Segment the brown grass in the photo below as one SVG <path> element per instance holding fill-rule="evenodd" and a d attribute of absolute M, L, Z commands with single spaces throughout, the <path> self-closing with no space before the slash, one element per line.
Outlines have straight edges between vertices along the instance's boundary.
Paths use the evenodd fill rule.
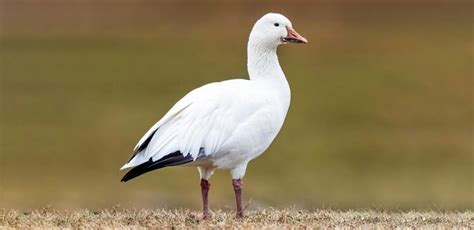
<path fill-rule="evenodd" d="M 7 228 L 110 228 L 190 228 L 243 228 L 247 229 L 278 228 L 351 228 L 390 229 L 397 228 L 454 229 L 474 229 L 474 215 L 473 211 L 455 212 L 423 211 L 397 212 L 389 212 L 372 210 L 362 211 L 348 211 L 326 210 L 307 211 L 292 209 L 266 209 L 258 211 L 250 211 L 243 220 L 235 219 L 233 212 L 219 210 L 214 212 L 211 220 L 201 220 L 200 212 L 182 209 L 178 210 L 152 210 L 148 209 L 136 210 L 114 208 L 96 211 L 88 210 L 64 211 L 45 208 L 26 212 L 15 210 L 0 210 L 0 229 Z"/>

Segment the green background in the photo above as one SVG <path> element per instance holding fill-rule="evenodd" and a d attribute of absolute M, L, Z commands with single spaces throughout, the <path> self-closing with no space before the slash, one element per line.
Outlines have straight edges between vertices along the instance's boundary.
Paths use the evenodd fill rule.
<path fill-rule="evenodd" d="M 206 83 L 234 78 L 246 78 L 246 41 L 253 23 L 266 12 L 280 12 L 289 17 L 297 31 L 309 40 L 308 45 L 288 45 L 279 48 L 280 61 L 292 88 L 292 104 L 283 128 L 267 152 L 250 163 L 245 177 L 244 197 L 250 208 L 294 206 L 304 208 L 462 209 L 473 209 L 473 56 L 472 3 L 465 1 L 208 1 L 198 3 L 189 1 L 65 1 L 1 0 L 1 81 L 0 208 L 33 208 L 48 205 L 59 208 L 142 207 L 154 208 L 201 207 L 197 169 L 190 167 L 174 167 L 152 172 L 128 183 L 118 182 L 124 173 L 118 170 L 128 159 L 136 142 L 176 101 L 189 91 Z M 211 180 L 210 208 L 234 208 L 233 192 L 228 172 L 218 171 Z"/>

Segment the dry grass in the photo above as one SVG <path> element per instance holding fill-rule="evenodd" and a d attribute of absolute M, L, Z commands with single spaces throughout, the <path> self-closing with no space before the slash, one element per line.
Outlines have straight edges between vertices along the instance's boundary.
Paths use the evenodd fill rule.
<path fill-rule="evenodd" d="M 190 228 L 243 228 L 247 229 L 278 228 L 349 228 L 392 229 L 396 228 L 409 229 L 415 228 L 432 229 L 474 229 L 474 213 L 470 211 L 458 212 L 419 211 L 401 212 L 388 212 L 371 210 L 365 211 L 345 211 L 327 210 L 305 211 L 293 209 L 267 209 L 259 211 L 250 211 L 243 220 L 234 219 L 234 213 L 226 211 L 215 211 L 211 220 L 201 220 L 200 213 L 196 211 L 184 210 L 154 210 L 144 209 L 140 210 L 120 209 L 116 208 L 97 211 L 85 210 L 74 211 L 70 212 L 46 208 L 25 212 L 15 210 L 0 210 L 0 229 L 9 228 L 141 228 Z"/>

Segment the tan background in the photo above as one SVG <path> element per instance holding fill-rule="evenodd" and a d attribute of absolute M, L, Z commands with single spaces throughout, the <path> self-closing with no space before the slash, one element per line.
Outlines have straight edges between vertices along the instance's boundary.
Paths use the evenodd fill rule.
<path fill-rule="evenodd" d="M 1 0 L 1 78 L 0 207 L 31 208 L 49 205 L 62 208 L 107 207 L 118 204 L 124 207 L 200 207 L 200 197 L 197 171 L 193 168 L 169 168 L 153 172 L 125 184 L 119 182 L 123 172 L 118 171 L 143 133 L 189 90 L 209 82 L 236 77 L 246 77 L 245 56 L 247 37 L 253 23 L 266 12 L 282 12 L 291 19 L 297 30 L 311 42 L 304 46 L 286 46 L 279 49 L 280 61 L 292 87 L 292 103 L 287 120 L 280 134 L 267 152 L 249 165 L 245 183 L 244 198 L 255 208 L 268 206 L 314 208 L 324 207 L 409 209 L 416 208 L 458 209 L 473 208 L 473 71 L 472 4 L 468 1 L 296 1 L 148 1 L 77 1 Z M 211 208 L 233 207 L 233 193 L 228 172 L 219 172 L 212 178 Z"/>

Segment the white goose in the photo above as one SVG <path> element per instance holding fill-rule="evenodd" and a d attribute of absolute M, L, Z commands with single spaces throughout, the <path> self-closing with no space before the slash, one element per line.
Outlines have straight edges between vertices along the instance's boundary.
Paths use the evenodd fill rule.
<path fill-rule="evenodd" d="M 269 12 L 256 22 L 250 34 L 247 48 L 248 56 L 247 68 L 250 79 L 236 79 L 207 84 L 190 92 L 173 106 L 170 111 L 149 130 L 140 140 L 136 146 L 132 157 L 121 169 L 132 168 L 121 180 L 125 182 L 150 171 L 168 166 L 183 165 L 197 166 L 201 180 L 201 188 L 203 204 L 203 218 L 209 218 L 207 194 L 210 186 L 208 181 L 215 169 L 226 169 L 230 170 L 237 203 L 237 217 L 243 217 L 242 197 L 241 193 L 243 185 L 242 181 L 248 162 L 263 153 L 270 145 L 278 133 L 282 126 L 290 104 L 290 89 L 277 57 L 277 47 L 282 44 L 291 43 L 307 43 L 307 40 L 294 30 L 290 21 L 283 15 Z"/>

